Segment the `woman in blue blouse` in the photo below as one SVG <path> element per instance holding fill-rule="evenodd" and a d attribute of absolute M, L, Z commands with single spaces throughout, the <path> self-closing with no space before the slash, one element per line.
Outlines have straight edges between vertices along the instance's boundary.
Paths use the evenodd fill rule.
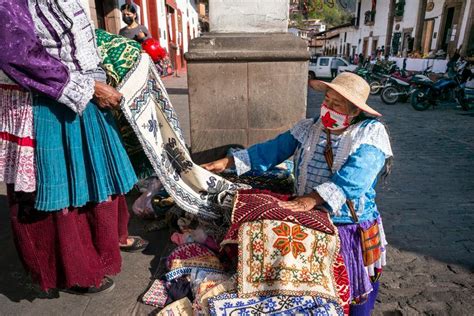
<path fill-rule="evenodd" d="M 264 171 L 293 156 L 295 161 L 296 190 L 297 196 L 289 202 L 282 202 L 280 206 L 297 211 L 310 211 L 315 207 L 327 210 L 338 229 L 341 242 L 341 250 L 349 275 L 351 286 L 351 315 L 368 315 L 373 308 L 378 289 L 378 277 L 385 262 L 385 248 L 386 242 L 378 208 L 375 202 L 377 177 L 392 154 L 389 138 L 384 125 L 374 118 L 382 115 L 366 104 L 370 89 L 367 83 L 359 76 L 349 73 L 341 73 L 330 83 L 310 81 L 312 87 L 325 92 L 325 98 L 321 106 L 321 116 L 316 119 L 305 119 L 297 123 L 293 128 L 271 140 L 234 153 L 230 156 L 204 165 L 206 169 L 215 172 L 220 172 L 235 165 L 238 175 L 251 170 Z M 379 259 L 366 267 L 362 258 L 362 248 L 355 218 L 350 214 L 349 203 L 353 205 L 360 226 L 367 228 L 378 222 L 381 240 L 381 255 Z M 332 155 L 325 154 L 328 150 L 332 150 Z M 327 163 L 332 158 L 332 168 Z"/>

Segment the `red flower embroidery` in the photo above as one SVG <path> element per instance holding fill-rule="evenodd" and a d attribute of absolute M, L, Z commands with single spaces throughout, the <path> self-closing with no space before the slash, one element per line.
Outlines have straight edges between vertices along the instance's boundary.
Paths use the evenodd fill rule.
<path fill-rule="evenodd" d="M 306 251 L 304 244 L 300 242 L 304 240 L 308 235 L 308 234 L 302 231 L 300 225 L 294 225 L 291 229 L 290 233 L 290 227 L 285 223 L 281 223 L 280 225 L 272 229 L 276 234 L 278 236 L 285 237 L 283 238 L 278 238 L 272 246 L 280 251 L 282 256 L 286 255 L 291 251 L 295 259 L 296 259 L 299 254 Z"/>
<path fill-rule="evenodd" d="M 331 117 L 330 112 L 327 112 L 322 118 L 322 122 L 325 127 L 334 127 L 336 124 L 336 128 L 337 126 L 336 122 L 338 122 L 332 118 Z"/>

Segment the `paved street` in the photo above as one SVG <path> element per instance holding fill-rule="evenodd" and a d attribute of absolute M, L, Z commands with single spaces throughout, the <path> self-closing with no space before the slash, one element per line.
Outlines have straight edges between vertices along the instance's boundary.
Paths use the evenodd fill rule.
<path fill-rule="evenodd" d="M 474 234 L 474 161 L 474 110 L 463 112 L 453 107 L 445 106 L 423 112 L 415 112 L 409 104 L 383 105 L 377 95 L 368 102 L 383 114 L 391 136 L 395 160 L 392 174 L 385 183 L 381 182 L 378 187 L 378 203 L 383 216 L 389 247 L 388 265 L 384 272 L 375 315 L 471 315 L 474 308 L 473 298 L 474 294 Z M 0 243 L 2 250 L 0 261 L 0 315 L 146 315 L 154 309 L 137 302 L 137 298 L 146 288 L 150 279 L 157 268 L 163 244 L 167 237 L 164 232 L 144 233 L 145 222 L 133 218 L 130 226 L 132 234 L 139 234 L 151 240 L 150 249 L 144 254 L 123 254 L 123 272 L 114 278 L 116 286 L 113 292 L 95 297 L 83 297 L 60 293 L 55 293 L 49 296 L 40 293 L 29 281 L 23 271 L 12 241 L 4 190 L 3 186 L 0 197 Z M 186 79 L 183 73 L 180 78 L 171 77 L 164 80 L 180 120 L 188 141 L 189 134 Z M 308 117 L 318 111 L 321 96 L 310 90 L 308 100 Z"/>

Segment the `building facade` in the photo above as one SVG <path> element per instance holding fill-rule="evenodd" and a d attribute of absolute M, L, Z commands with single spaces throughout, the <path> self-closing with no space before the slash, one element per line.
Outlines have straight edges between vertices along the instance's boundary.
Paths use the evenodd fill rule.
<path fill-rule="evenodd" d="M 424 57 L 432 55 L 438 52 L 444 52 L 451 56 L 456 52 L 466 56 L 474 56 L 474 33 L 473 29 L 474 5 L 471 0 L 358 0 L 353 14 L 354 18 L 351 26 L 345 25 L 317 34 L 316 38 L 325 40 L 324 53 L 348 57 L 358 54 L 362 54 L 366 57 L 381 54 L 388 54 L 394 56 L 405 56 Z"/>

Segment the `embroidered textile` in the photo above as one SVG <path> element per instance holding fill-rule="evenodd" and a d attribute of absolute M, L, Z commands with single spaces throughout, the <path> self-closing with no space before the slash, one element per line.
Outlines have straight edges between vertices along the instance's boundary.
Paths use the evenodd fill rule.
<path fill-rule="evenodd" d="M 239 231 L 238 293 L 240 297 L 247 297 L 279 294 L 301 296 L 307 295 L 312 296 L 319 296 L 339 301 L 339 297 L 333 267 L 339 252 L 339 240 L 337 236 L 328 234 L 296 224 L 284 221 L 266 220 L 258 220 L 258 221 L 243 223 Z"/>
<path fill-rule="evenodd" d="M 188 243 L 179 246 L 172 251 L 168 257 L 166 264 L 168 269 L 171 269 L 171 265 L 173 260 L 184 260 L 202 257 L 208 256 L 206 257 L 214 256 L 214 253 L 206 247 L 198 243 Z"/>
<path fill-rule="evenodd" d="M 173 197 L 179 207 L 193 214 L 198 214 L 202 217 L 210 219 L 221 218 L 223 210 L 231 209 L 233 196 L 239 185 L 234 184 L 216 175 L 193 163 L 184 141 L 177 117 L 159 75 L 150 58 L 147 54 L 142 54 L 140 61 L 132 71 L 131 70 L 117 89 L 123 94 L 123 100 L 121 106 L 125 116 L 135 132 L 158 177 L 168 193 Z"/>
<path fill-rule="evenodd" d="M 8 184 L 13 184 L 15 191 L 33 192 L 36 188 L 36 178 L 35 174 L 36 170 L 34 155 L 34 149 L 35 143 L 33 135 L 33 115 L 32 111 L 30 93 L 21 89 L 2 74 L 0 72 L 0 182 L 4 182 Z"/>
<path fill-rule="evenodd" d="M 171 271 L 165 274 L 165 277 L 167 281 L 171 281 L 179 278 L 186 275 L 197 274 L 201 274 L 201 273 L 205 274 L 212 273 L 222 273 L 223 271 L 219 269 L 209 268 L 200 268 L 188 267 L 184 267 L 182 268 L 178 268 Z"/>
<path fill-rule="evenodd" d="M 283 296 L 240 298 L 235 294 L 229 294 L 227 297 L 223 296 L 211 299 L 209 312 L 211 316 L 250 315 L 320 315 L 343 316 L 343 310 L 337 302 L 318 297 L 304 296 Z"/>
<path fill-rule="evenodd" d="M 114 86 L 118 85 L 126 75 L 134 66 L 140 57 L 141 51 L 141 45 L 136 41 L 112 34 L 100 29 L 95 30 L 98 49 L 102 59 L 102 66 L 106 69 L 108 83 Z"/>
<path fill-rule="evenodd" d="M 330 219 L 328 213 L 319 210 L 315 210 L 308 212 L 294 212 L 290 210 L 282 208 L 277 204 L 281 201 L 287 201 L 290 196 L 276 194 L 268 191 L 254 190 L 239 190 L 236 196 L 231 221 L 232 224 L 224 240 L 223 244 L 237 242 L 238 232 L 240 225 L 245 222 L 250 222 L 263 219 L 289 221 L 306 227 L 330 234 L 335 234 L 335 228 Z"/>
<path fill-rule="evenodd" d="M 216 255 L 206 247 L 198 243 L 188 243 L 177 247 L 170 255 L 167 260 L 167 266 L 170 271 L 181 268 L 189 267 L 194 268 L 210 268 L 218 270 L 223 270 L 223 267 Z"/>
<path fill-rule="evenodd" d="M 142 302 L 148 305 L 154 306 L 157 307 L 164 307 L 168 298 L 168 296 L 164 281 L 160 280 L 154 280 L 152 284 L 145 294 L 144 294 L 142 298 Z"/>
<path fill-rule="evenodd" d="M 169 305 L 165 306 L 161 311 L 156 314 L 158 316 L 188 316 L 193 315 L 192 303 L 191 303 L 190 299 L 186 297 L 184 298 L 174 302 Z"/>

